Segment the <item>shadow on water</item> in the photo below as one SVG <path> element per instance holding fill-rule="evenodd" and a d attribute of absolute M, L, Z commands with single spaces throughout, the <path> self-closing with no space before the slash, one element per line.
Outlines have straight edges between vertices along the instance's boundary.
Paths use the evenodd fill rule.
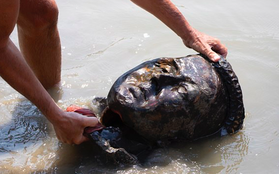
<path fill-rule="evenodd" d="M 59 147 L 59 144 L 56 137 L 52 126 L 46 118 L 38 109 L 38 108 L 25 98 L 19 99 L 15 98 L 10 101 L 6 101 L 0 104 L 0 107 L 2 111 L 0 129 L 0 173 L 29 173 L 38 169 L 44 168 L 48 168 L 53 162 L 56 158 L 56 152 Z M 57 94 L 52 97 L 56 102 L 61 96 L 61 94 L 56 92 Z"/>
<path fill-rule="evenodd" d="M 0 165 L 0 171 L 8 173 L 52 173 L 56 174 L 65 173 L 69 174 L 72 173 L 164 173 L 168 172 L 183 173 L 235 173 L 238 169 L 248 151 L 249 138 L 245 134 L 245 129 L 234 135 L 221 137 L 213 136 L 191 142 L 173 143 L 169 147 L 154 149 L 144 160 L 141 164 L 130 166 L 118 165 L 106 160 L 98 147 L 90 142 L 76 146 L 59 143 L 56 137 L 52 127 L 47 120 L 33 104 L 26 100 L 22 100 L 16 104 L 12 112 L 12 116 L 11 121 L 0 126 L 0 156 L 1 160 Z"/>
<path fill-rule="evenodd" d="M 36 107 L 27 100 L 23 99 L 15 104 L 15 106 L 11 109 L 12 115 L 8 122 L 1 124 L 0 129 L 0 171 L 4 172 L 3 169 L 12 173 L 23 172 L 32 169 L 34 165 L 40 164 L 43 165 L 45 160 L 52 157 L 53 153 L 49 153 L 49 142 L 53 138 L 49 136 L 51 133 L 51 126 L 47 120 L 40 112 Z M 10 106 L 2 105 L 2 107 L 12 107 Z M 48 150 L 44 149 L 48 147 Z"/>
<path fill-rule="evenodd" d="M 32 144 L 47 137 L 48 132 L 49 128 L 47 121 L 42 115 L 38 109 L 27 100 L 23 100 L 16 105 L 13 112 L 12 117 L 10 122 L 0 126 L 1 128 L 1 138 L 0 136 L 1 145 L 0 152 L 10 152 L 14 151 L 18 149 L 25 148 L 28 144 Z"/>

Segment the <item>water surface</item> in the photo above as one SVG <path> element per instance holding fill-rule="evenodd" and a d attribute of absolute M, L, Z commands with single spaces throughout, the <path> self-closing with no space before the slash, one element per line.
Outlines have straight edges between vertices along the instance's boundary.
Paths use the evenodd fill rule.
<path fill-rule="evenodd" d="M 222 1 L 218 0 L 208 1 L 204 0 L 194 1 L 172 0 L 186 17 L 192 26 L 203 32 L 218 38 L 229 48 L 228 58 L 239 78 L 243 90 L 246 113 L 245 124 L 243 130 L 233 136 L 219 137 L 212 137 L 191 143 L 175 144 L 168 148 L 160 149 L 153 152 L 142 166 L 123 167 L 105 164 L 101 159 L 99 154 L 86 144 L 79 146 L 73 146 L 59 143 L 56 138 L 52 126 L 38 110 L 32 104 L 10 87 L 1 78 L 0 86 L 0 173 L 144 173 L 278 173 L 279 169 L 278 155 L 279 139 L 279 99 L 279 62 L 278 58 L 279 34 L 278 10 L 279 2 L 271 0 Z M 68 1 L 56 0 L 60 9 L 59 28 L 62 44 L 63 63 L 62 70 L 62 90 L 55 96 L 59 98 L 58 104 L 65 109 L 68 105 L 73 104 L 90 107 L 91 99 L 95 96 L 106 96 L 113 82 L 124 72 L 144 61 L 163 56 L 177 57 L 195 53 L 184 46 L 179 38 L 172 31 L 151 15 L 127 0 L 108 0 L 104 1 L 98 0 L 74 0 Z M 11 37 L 17 44 L 16 30 Z"/>

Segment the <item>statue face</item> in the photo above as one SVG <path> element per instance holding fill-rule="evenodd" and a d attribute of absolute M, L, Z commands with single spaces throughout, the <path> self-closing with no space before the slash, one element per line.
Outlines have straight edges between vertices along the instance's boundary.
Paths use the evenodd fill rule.
<path fill-rule="evenodd" d="M 220 96 L 219 92 L 224 95 L 221 82 L 218 75 L 210 64 L 200 56 L 190 56 L 192 57 L 174 58 L 161 58 L 145 62 L 122 75 L 114 84 L 109 92 L 108 99 L 109 108 L 120 116 L 124 123 L 132 127 L 141 134 L 148 134 L 149 130 L 163 131 L 162 136 L 173 136 L 169 134 L 175 134 L 182 129 L 190 137 L 194 135 L 194 131 L 197 124 L 198 119 L 208 116 L 217 103 L 217 97 Z M 161 129 L 167 127 L 165 131 Z"/>
<path fill-rule="evenodd" d="M 137 110 L 147 110 L 152 111 L 159 107 L 164 107 L 161 109 L 170 109 L 174 107 L 184 106 L 195 101 L 200 95 L 199 88 L 191 78 L 185 68 L 183 59 L 161 59 L 159 60 L 151 61 L 147 62 L 128 72 L 124 76 L 120 81 L 116 81 L 119 83 L 118 90 L 118 100 L 123 104 L 133 108 Z M 195 71 L 195 67 L 194 66 L 192 70 Z"/>

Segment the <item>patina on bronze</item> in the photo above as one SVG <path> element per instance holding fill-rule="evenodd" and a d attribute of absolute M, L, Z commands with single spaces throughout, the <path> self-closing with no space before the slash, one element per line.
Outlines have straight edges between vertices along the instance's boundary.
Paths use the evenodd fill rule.
<path fill-rule="evenodd" d="M 129 149 L 133 146 L 141 150 L 148 149 L 149 145 L 158 142 L 163 142 L 179 140 L 193 140 L 218 133 L 222 134 L 233 133 L 237 132 L 242 126 L 244 118 L 244 109 L 242 97 L 242 92 L 237 78 L 229 63 L 223 58 L 218 62 L 212 62 L 200 55 L 191 55 L 186 57 L 174 58 L 160 58 L 145 62 L 130 70 L 118 78 L 113 85 L 106 99 L 102 100 L 104 110 L 102 111 L 100 120 L 103 125 L 107 126 L 106 135 L 102 135 L 102 131 L 90 133 L 91 138 L 105 150 L 117 147 L 118 159 L 125 161 L 137 160 L 131 153 L 137 156 L 137 152 Z M 106 136 L 112 134 L 118 136 Z"/>
<path fill-rule="evenodd" d="M 136 131 L 140 135 L 150 141 L 167 140 L 178 139 L 183 140 L 191 140 L 209 135 L 215 133 L 224 127 L 227 132 L 232 133 L 240 129 L 242 125 L 244 117 L 244 113 L 241 90 L 236 76 L 228 62 L 223 58 L 217 63 L 210 62 L 198 54 L 185 57 L 177 58 L 160 58 L 145 62 L 125 73 L 116 80 L 109 93 L 107 98 L 108 104 L 108 109 L 117 114 L 112 115 L 104 113 L 101 119 L 102 124 L 107 126 L 113 124 L 114 117 L 118 116 L 122 120 L 124 124 Z"/>

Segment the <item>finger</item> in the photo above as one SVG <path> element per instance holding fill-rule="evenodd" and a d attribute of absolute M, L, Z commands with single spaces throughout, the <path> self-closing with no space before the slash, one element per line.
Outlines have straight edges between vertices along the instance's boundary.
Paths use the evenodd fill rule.
<path fill-rule="evenodd" d="M 212 50 L 221 55 L 224 57 L 226 57 L 228 52 L 227 49 L 223 44 L 219 43 L 220 44 L 215 44 L 212 48 Z"/>
<path fill-rule="evenodd" d="M 97 125 L 98 123 L 98 119 L 95 117 L 84 117 L 84 126 L 87 127 L 93 127 Z"/>
<path fill-rule="evenodd" d="M 207 57 L 214 62 L 220 61 L 219 60 L 220 58 L 220 54 L 219 56 L 216 52 L 213 51 L 209 45 L 205 46 L 204 45 L 203 49 L 202 49 L 199 51 L 197 52 L 201 52 L 200 53 L 205 55 Z"/>
<path fill-rule="evenodd" d="M 219 61 L 220 57 L 221 56 L 216 53 L 211 49 L 211 45 L 207 44 L 198 43 L 194 43 L 192 46 L 193 49 L 209 58 L 211 60 L 215 62 Z"/>
<path fill-rule="evenodd" d="M 219 56 L 221 55 L 219 55 L 213 51 L 208 51 L 206 54 L 207 57 L 214 62 L 215 62 L 219 61 L 221 57 Z"/>
<path fill-rule="evenodd" d="M 84 142 L 89 141 L 89 138 L 85 136 L 82 136 L 81 142 Z"/>
<path fill-rule="evenodd" d="M 89 140 L 88 138 L 82 135 L 79 139 L 79 140 L 72 142 L 77 145 L 78 145 Z"/>

